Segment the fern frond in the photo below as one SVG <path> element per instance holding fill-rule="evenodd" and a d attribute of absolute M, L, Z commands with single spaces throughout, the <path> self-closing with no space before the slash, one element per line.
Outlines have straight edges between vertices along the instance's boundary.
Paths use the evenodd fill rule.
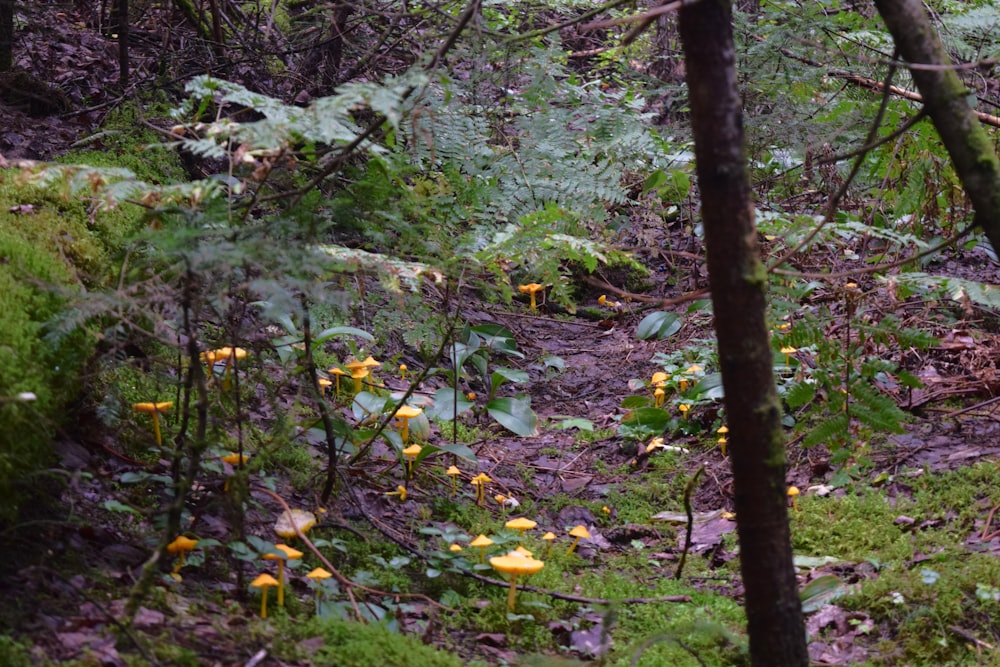
<path fill-rule="evenodd" d="M 812 429 L 805 437 L 802 442 L 803 446 L 807 448 L 826 443 L 832 444 L 836 441 L 845 439 L 848 434 L 848 420 L 846 415 L 842 414 L 838 414 L 823 421 Z"/>

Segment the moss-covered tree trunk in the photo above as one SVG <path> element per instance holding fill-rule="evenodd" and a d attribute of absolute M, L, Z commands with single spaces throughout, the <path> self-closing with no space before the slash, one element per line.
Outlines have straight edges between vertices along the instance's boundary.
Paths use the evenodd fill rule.
<path fill-rule="evenodd" d="M 772 373 L 773 359 L 765 319 L 767 276 L 759 257 L 749 179 L 745 164 L 742 107 L 737 85 L 730 0 L 704 0 L 680 10 L 679 25 L 684 50 L 695 144 L 695 155 L 721 369 L 734 479 L 735 504 L 752 664 L 761 667 L 796 667 L 808 665 L 805 633 L 792 558 L 786 502 L 786 459 L 780 405 Z"/>
<path fill-rule="evenodd" d="M 983 228 L 995 251 L 1000 252 L 1000 163 L 985 130 L 978 121 L 969 102 L 971 94 L 954 70 L 942 66 L 935 69 L 911 69 L 911 74 L 923 98 L 925 107 L 947 150 L 965 190 L 972 202 L 975 210 L 975 223 Z M 903 59 L 911 63 L 947 66 L 951 62 L 921 0 L 875 0 L 876 7 L 889 30 Z"/>

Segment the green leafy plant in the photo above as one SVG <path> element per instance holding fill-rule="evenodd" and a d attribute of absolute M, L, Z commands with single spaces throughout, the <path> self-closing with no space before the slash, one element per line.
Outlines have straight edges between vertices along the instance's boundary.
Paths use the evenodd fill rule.
<path fill-rule="evenodd" d="M 486 394 L 484 409 L 490 416 L 505 428 L 516 434 L 524 436 L 536 435 L 537 429 L 537 416 L 531 408 L 530 398 L 523 394 L 510 397 L 501 397 L 497 395 L 501 387 L 507 383 L 521 384 L 529 381 L 529 375 L 524 371 L 494 364 L 496 356 L 524 359 L 518 349 L 513 333 L 507 328 L 492 323 L 474 326 L 466 326 L 457 342 L 452 345 L 450 351 L 450 360 L 454 370 L 449 374 L 452 386 L 439 389 L 435 394 L 435 406 L 429 413 L 434 417 L 447 421 L 475 408 L 476 404 L 464 394 L 458 391 L 457 382 L 462 376 L 472 381 L 476 388 L 482 387 Z M 468 375 L 467 367 L 472 371 L 473 375 Z"/>

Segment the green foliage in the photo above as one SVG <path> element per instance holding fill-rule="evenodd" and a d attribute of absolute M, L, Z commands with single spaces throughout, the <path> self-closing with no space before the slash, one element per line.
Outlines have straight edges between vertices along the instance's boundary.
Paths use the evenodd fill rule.
<path fill-rule="evenodd" d="M 32 667 L 37 664 L 37 660 L 32 655 L 28 646 L 21 643 L 6 635 L 0 635 L 0 663 L 8 667 Z"/>
<path fill-rule="evenodd" d="M 382 623 L 371 623 L 363 624 L 328 618 L 311 620 L 303 624 L 296 624 L 293 638 L 275 640 L 275 651 L 287 659 L 307 659 L 309 663 L 318 667 L 369 667 L 373 665 L 384 665 L 388 667 L 460 667 L 469 663 L 455 656 L 424 645 L 417 638 L 401 634 Z M 317 650 L 308 654 L 298 647 L 295 640 L 302 640 L 320 636 L 324 640 Z"/>

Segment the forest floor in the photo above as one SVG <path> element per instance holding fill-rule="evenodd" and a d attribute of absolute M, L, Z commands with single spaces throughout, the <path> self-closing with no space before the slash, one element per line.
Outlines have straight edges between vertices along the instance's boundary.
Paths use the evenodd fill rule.
<path fill-rule="evenodd" d="M 343 482 L 311 533 L 344 550 L 331 559 L 352 583 L 341 585 L 337 599 L 350 616 L 349 588 L 371 615 L 389 617 L 396 628 L 469 663 L 554 665 L 559 658 L 622 664 L 738 664 L 745 658 L 731 470 L 716 442 L 719 406 L 700 409 L 688 417 L 700 427 L 650 453 L 618 434 L 623 398 L 640 393 L 657 367 L 653 357 L 705 346 L 711 336 L 710 317 L 691 315 L 677 334 L 663 341 L 638 340 L 635 326 L 649 310 L 629 300 L 603 321 L 467 300 L 460 312 L 469 324 L 500 324 L 512 332 L 525 359 L 504 362 L 528 373 L 526 388 L 541 425 L 537 437 L 515 437 L 479 418 L 465 421 L 458 439 L 475 453 L 476 468 L 464 468 L 462 489 L 454 495 L 438 458 L 418 466 L 405 503 L 387 494 L 402 480 L 398 460 L 385 449 L 343 472 Z M 925 382 L 920 391 L 881 386 L 910 416 L 902 433 L 857 444 L 868 464 L 844 486 L 829 485 L 838 468 L 826 448 L 789 444 L 788 484 L 804 491 L 791 515 L 801 588 L 820 582 L 809 597 L 810 652 L 815 664 L 936 664 L 932 649 L 914 649 L 903 636 L 922 615 L 931 627 L 919 640 L 968 647 L 967 664 L 996 664 L 996 608 L 1000 596 L 987 565 L 966 566 L 966 554 L 1000 556 L 991 508 L 997 503 L 995 464 L 1000 448 L 1000 403 L 991 400 L 997 388 L 998 323 L 989 313 L 912 299 L 900 303 L 890 285 L 865 277 L 863 317 L 874 322 L 891 313 L 939 338 L 931 350 L 885 350 Z M 16 546 L 0 579 L 8 603 L 0 613 L 0 625 L 31 644 L 36 663 L 262 665 L 362 664 L 322 653 L 335 640 L 306 622 L 313 612 L 312 591 L 299 579 L 270 622 L 257 619 L 257 598 L 245 585 L 257 568 L 220 548 L 236 527 L 223 501 L 225 479 L 221 472 L 195 491 L 190 532 L 205 542 L 205 552 L 175 577 L 163 574 L 128 629 L 119 624 L 130 590 L 156 539 L 154 515 L 128 510 L 142 494 L 160 503 L 165 461 L 139 463 L 121 449 L 114 433 L 84 423 L 66 427 L 56 447 L 65 481 L 56 503 L 39 509 L 8 535 Z M 520 615 L 502 612 L 506 593 L 488 570 L 440 573 L 448 536 L 503 535 L 504 519 L 526 514 L 559 537 L 549 573 L 536 575 L 522 591 Z M 618 240 L 650 270 L 651 299 L 673 299 L 708 285 L 700 241 L 681 220 L 664 229 L 641 228 L 639 221 Z M 32 118 L 26 110 L 6 107 L 0 155 L 44 159 L 62 153 L 92 128 L 85 112 Z M 304 459 L 281 461 L 270 473 L 275 492 L 292 506 L 317 511 L 323 453 L 308 449 Z M 98 105 L 114 72 L 111 45 L 67 19 L 52 27 L 95 63 L 79 94 Z M 1000 284 L 1000 266 L 979 250 L 960 250 L 932 262 L 924 270 Z M 281 506 L 269 495 L 257 494 L 246 512 L 241 532 L 269 541 Z M 810 254 L 807 263 L 836 271 L 859 266 L 839 248 Z M 683 489 L 701 467 L 705 469 L 690 498 L 697 522 L 686 550 Z M 491 477 L 485 508 L 477 506 L 467 479 L 480 471 Z M 582 285 L 579 305 L 597 310 L 601 293 L 618 300 L 614 292 Z M 407 349 L 379 349 L 381 358 L 397 358 L 416 370 L 422 362 Z M 566 528 L 583 524 L 591 534 L 567 555 Z M 448 443 L 452 437 L 450 423 L 435 423 L 426 443 Z M 45 43 L 25 45 L 38 64 L 50 63 Z M 380 375 L 390 391 L 405 389 L 406 382 L 385 369 Z M 148 475 L 140 489 L 121 481 L 128 473 Z M 836 300 L 836 288 L 827 285 L 809 298 Z M 687 574 L 673 580 L 684 552 L 690 553 Z M 544 365 L 549 356 L 563 359 L 558 373 Z M 928 593 L 936 576 L 952 588 Z M 499 493 L 518 502 L 514 509 L 493 499 Z M 547 547 L 532 535 L 535 551 Z M 843 330 L 833 321 L 830 336 Z"/>

